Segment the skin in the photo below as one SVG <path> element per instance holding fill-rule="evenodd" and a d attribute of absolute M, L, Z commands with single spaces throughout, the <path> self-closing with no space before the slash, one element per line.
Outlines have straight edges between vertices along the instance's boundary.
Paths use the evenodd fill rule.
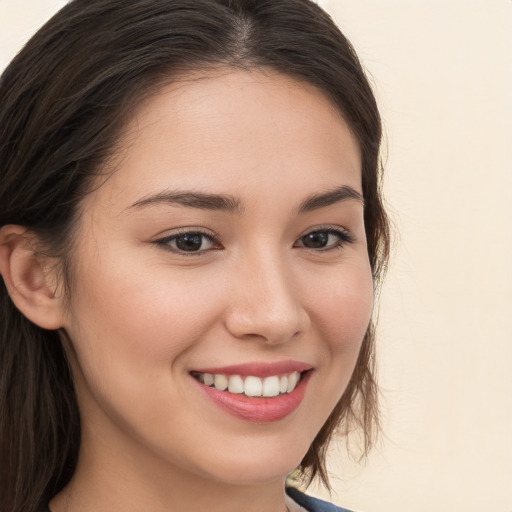
<path fill-rule="evenodd" d="M 83 424 L 83 437 L 77 470 L 70 484 L 51 503 L 52 512 L 160 511 L 207 510 L 211 512 L 285 511 L 284 481 L 287 474 L 298 465 L 349 382 L 371 314 L 373 289 L 364 229 L 362 201 L 351 198 L 299 214 L 298 206 L 312 195 L 347 186 L 361 194 L 361 162 L 357 142 L 344 120 L 326 97 L 314 87 L 271 72 L 223 70 L 167 87 L 141 104 L 124 132 L 122 148 L 111 163 L 116 169 L 106 181 L 83 200 L 72 259 L 71 305 L 60 305 L 61 326 L 69 338 L 68 347 Z M 190 373 L 194 369 L 252 362 L 271 362 L 286 360 L 305 361 L 313 367 L 302 404 L 284 419 L 266 423 L 246 421 L 229 414 L 202 395 Z M 134 206 L 136 202 L 171 189 L 234 196 L 241 212 L 209 210 L 163 202 Z M 204 239 L 200 250 L 188 255 L 159 240 L 190 228 L 218 237 L 214 244 Z M 350 233 L 351 243 L 332 233 L 325 248 L 305 247 L 302 236 L 329 228 Z M 288 500 L 289 510 L 297 508 Z"/>

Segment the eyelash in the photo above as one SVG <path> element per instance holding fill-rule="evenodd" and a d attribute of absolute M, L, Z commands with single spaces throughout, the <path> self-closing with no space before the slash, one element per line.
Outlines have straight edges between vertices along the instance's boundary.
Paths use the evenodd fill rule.
<path fill-rule="evenodd" d="M 331 245 L 321 248 L 309 248 L 303 245 L 297 247 L 303 247 L 312 251 L 317 252 L 326 252 L 330 250 L 336 249 L 340 249 L 346 246 L 346 245 L 355 243 L 355 239 L 352 233 L 346 229 L 337 227 L 327 226 L 324 227 L 320 226 L 308 232 L 304 235 L 299 238 L 298 241 L 302 241 L 306 237 L 311 235 L 320 233 L 330 235 L 334 235 L 338 238 L 337 242 Z"/>
<path fill-rule="evenodd" d="M 184 229 L 176 233 L 155 241 L 155 243 L 161 246 L 164 246 L 165 249 L 183 256 L 196 256 L 201 255 L 210 250 L 217 250 L 222 248 L 219 238 L 211 233 L 195 229 L 186 230 Z M 196 251 L 186 251 L 170 245 L 173 242 L 186 235 L 191 236 L 200 236 L 203 240 L 205 239 L 217 246 L 217 247 L 210 249 L 203 249 Z"/>
<path fill-rule="evenodd" d="M 182 229 L 178 232 L 153 242 L 168 250 L 184 256 L 199 256 L 209 251 L 223 249 L 219 237 L 207 232 L 193 229 L 189 230 Z M 293 247 L 302 247 L 314 252 L 326 252 L 335 249 L 340 249 L 344 247 L 348 244 L 353 244 L 355 240 L 354 236 L 347 230 L 343 228 L 325 227 L 321 226 L 310 231 L 298 238 Z M 202 241 L 205 239 L 217 246 L 216 247 L 191 251 L 187 251 L 171 245 L 171 242 L 175 241 L 184 236 L 188 236 L 192 237 L 197 236 L 201 237 Z M 338 240 L 334 243 L 325 247 L 315 248 L 308 247 L 304 245 L 295 245 L 299 242 L 302 242 L 308 236 L 318 233 L 337 236 Z"/>

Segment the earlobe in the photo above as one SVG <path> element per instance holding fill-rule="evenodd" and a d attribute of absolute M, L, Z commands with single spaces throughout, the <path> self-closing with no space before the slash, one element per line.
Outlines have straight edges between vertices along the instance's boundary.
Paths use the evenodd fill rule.
<path fill-rule="evenodd" d="M 54 266 L 49 264 L 49 258 L 39 255 L 35 249 L 37 237 L 23 226 L 8 225 L 2 227 L 0 231 L 0 273 L 3 278 L 10 296 L 17 308 L 32 322 L 44 329 L 57 329 L 63 326 L 63 301 L 58 289 Z"/>

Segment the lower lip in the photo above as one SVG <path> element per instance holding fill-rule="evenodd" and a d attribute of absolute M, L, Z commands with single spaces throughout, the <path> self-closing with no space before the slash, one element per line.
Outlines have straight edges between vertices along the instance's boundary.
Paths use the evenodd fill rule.
<path fill-rule="evenodd" d="M 278 421 L 283 419 L 297 409 L 303 400 L 307 383 L 311 372 L 308 372 L 302 375 L 300 380 L 296 387 L 292 392 L 274 397 L 248 397 L 243 394 L 235 394 L 224 391 L 220 391 L 216 389 L 205 385 L 194 379 L 194 382 L 199 386 L 201 391 L 211 400 L 222 409 L 234 416 L 247 421 L 258 423 L 265 423 Z"/>

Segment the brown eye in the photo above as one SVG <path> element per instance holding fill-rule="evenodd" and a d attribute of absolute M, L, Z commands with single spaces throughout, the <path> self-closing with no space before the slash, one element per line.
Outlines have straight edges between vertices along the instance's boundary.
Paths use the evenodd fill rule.
<path fill-rule="evenodd" d="M 160 240 L 157 240 L 157 244 L 162 245 L 166 248 L 174 252 L 191 254 L 196 253 L 201 253 L 212 249 L 216 249 L 220 248 L 218 243 L 212 235 L 206 233 L 193 231 L 189 232 L 184 232 L 172 235 Z"/>
<path fill-rule="evenodd" d="M 325 232 L 319 232 L 315 232 L 307 234 L 301 238 L 302 245 L 306 247 L 315 249 L 322 248 L 326 247 L 329 241 L 329 233 Z"/>
<path fill-rule="evenodd" d="M 188 252 L 193 251 L 198 251 L 202 249 L 203 241 L 204 237 L 202 234 L 194 233 L 188 233 L 186 234 L 180 235 L 175 238 L 175 245 L 177 249 Z"/>
<path fill-rule="evenodd" d="M 301 237 L 295 244 L 296 247 L 304 247 L 309 249 L 326 250 L 343 246 L 354 241 L 352 235 L 347 231 L 340 229 L 324 229 L 322 230 L 315 230 Z"/>

